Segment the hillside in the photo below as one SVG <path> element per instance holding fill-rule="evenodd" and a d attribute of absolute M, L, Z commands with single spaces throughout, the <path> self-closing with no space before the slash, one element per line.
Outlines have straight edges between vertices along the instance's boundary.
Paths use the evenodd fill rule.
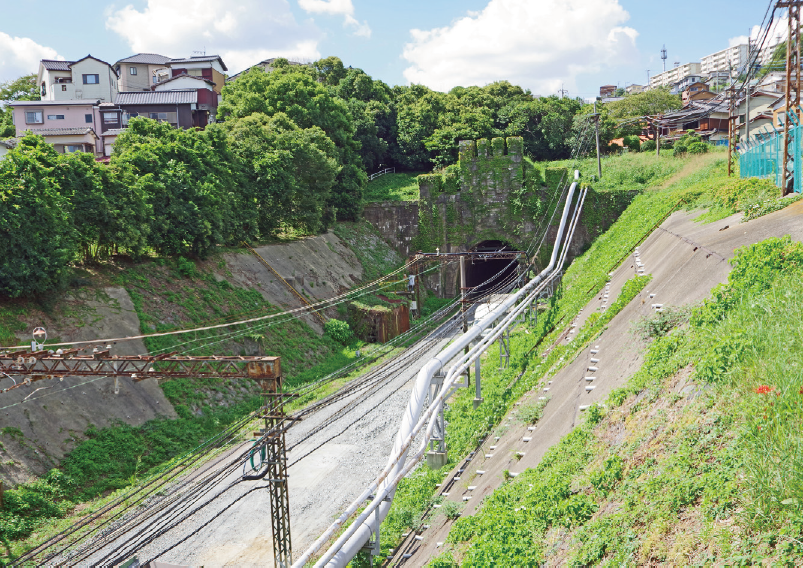
<path fill-rule="evenodd" d="M 772 239 L 787 234 L 800 241 L 800 203 L 751 221 L 737 210 L 773 210 L 797 201 L 763 197 L 770 188 L 755 180 L 727 181 L 721 157 L 716 154 L 693 160 L 637 197 L 616 224 L 567 270 L 562 289 L 536 324 L 520 325 L 511 339 L 511 368 L 500 372 L 494 350 L 485 355 L 483 404 L 476 413 L 471 407 L 472 392 L 456 395 L 447 413 L 451 471 L 419 470 L 401 485 L 384 528 L 383 552 L 393 564 L 447 566 L 566 564 L 744 561 L 800 562 L 803 555 L 795 536 L 801 529 L 799 469 L 788 474 L 786 464 L 798 463 L 801 378 L 779 370 L 795 367 L 793 330 L 788 329 L 800 276 L 800 243 Z M 636 260 L 645 264 L 645 276 L 636 275 Z M 639 244 L 639 259 L 631 256 Z"/>

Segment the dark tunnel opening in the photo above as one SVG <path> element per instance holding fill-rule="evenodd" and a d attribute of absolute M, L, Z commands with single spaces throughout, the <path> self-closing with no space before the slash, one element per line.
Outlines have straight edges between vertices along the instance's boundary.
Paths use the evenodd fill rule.
<path fill-rule="evenodd" d="M 471 290 L 469 298 L 475 298 L 491 290 L 496 289 L 503 283 L 507 282 L 516 275 L 518 267 L 518 261 L 507 259 L 484 259 L 476 257 L 466 261 L 466 284 Z M 506 242 L 495 240 L 483 241 L 472 247 L 471 252 L 490 252 L 511 251 L 516 250 Z M 503 273 L 494 278 L 499 272 Z"/>

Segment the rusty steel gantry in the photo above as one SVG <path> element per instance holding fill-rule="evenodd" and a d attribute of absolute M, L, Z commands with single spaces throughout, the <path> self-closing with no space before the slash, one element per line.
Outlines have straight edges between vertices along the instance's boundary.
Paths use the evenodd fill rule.
<path fill-rule="evenodd" d="M 782 196 L 794 192 L 794 170 L 801 167 L 801 160 L 794 150 L 798 144 L 790 144 L 790 134 L 789 129 L 790 113 L 798 112 L 801 101 L 800 95 L 801 89 L 801 7 L 803 7 L 803 0 L 777 0 L 775 9 L 788 8 L 788 21 L 785 75 L 786 111 L 787 116 L 784 121 L 783 138 L 784 157 L 782 163 Z"/>
<path fill-rule="evenodd" d="M 200 357 L 178 356 L 174 353 L 152 356 L 111 356 L 109 349 L 94 352 L 88 355 L 79 355 L 84 350 L 75 348 L 54 352 L 48 350 L 0 352 L 0 379 L 11 380 L 14 384 L 0 390 L 0 394 L 43 380 L 63 379 L 69 376 L 106 376 L 115 379 L 115 387 L 119 378 L 130 378 L 134 383 L 151 378 L 166 380 L 177 378 L 216 378 L 235 379 L 244 378 L 257 381 L 266 400 L 259 417 L 265 420 L 265 429 L 255 434 L 259 437 L 254 449 L 264 456 L 261 465 L 267 465 L 261 472 L 244 479 L 267 479 L 271 489 L 271 513 L 275 567 L 286 568 L 292 564 L 292 555 L 289 512 L 289 500 L 285 437 L 288 423 L 292 424 L 295 420 L 284 414 L 284 398 L 295 395 L 282 393 L 281 361 L 279 357 L 207 356 Z M 18 383 L 14 376 L 22 378 Z"/>

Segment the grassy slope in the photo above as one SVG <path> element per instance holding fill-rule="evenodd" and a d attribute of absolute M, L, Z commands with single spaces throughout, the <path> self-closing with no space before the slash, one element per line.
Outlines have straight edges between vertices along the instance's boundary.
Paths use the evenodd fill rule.
<path fill-rule="evenodd" d="M 24 539 L 36 528 L 70 512 L 74 504 L 134 484 L 165 462 L 192 449 L 219 432 L 222 428 L 259 407 L 263 401 L 252 381 L 236 381 L 177 379 L 163 384 L 163 390 L 180 415 L 177 420 L 156 419 L 136 428 L 125 424 L 99 430 L 90 429 L 85 440 L 66 456 L 60 468 L 43 479 L 8 492 L 6 501 L 13 504 L 0 513 L 0 541 L 6 544 L 6 555 L 29 546 L 37 539 Z M 95 271 L 94 281 L 87 290 L 104 285 L 124 286 L 131 296 L 145 333 L 235 320 L 246 315 L 269 314 L 280 310 L 265 301 L 257 291 L 236 288 L 214 276 L 226 273 L 224 260 L 216 259 L 194 264 L 183 260 L 178 263 L 157 259 L 124 266 L 107 265 Z M 184 336 L 146 339 L 150 353 L 178 350 L 184 354 L 203 355 L 218 353 L 267 353 L 281 356 L 287 384 L 292 387 L 314 381 L 347 365 L 355 358 L 354 347 L 344 347 L 325 335 L 321 336 L 301 320 L 289 319 L 277 324 L 251 326 L 246 331 L 226 329 Z M 396 267 L 398 257 L 366 222 L 336 228 L 364 266 L 366 282 Z M 41 307 L 31 302 L 17 301 L 0 306 L 0 328 L 6 336 L 26 325 L 32 314 L 41 314 Z M 65 318 L 81 311 L 71 304 L 51 306 L 53 315 Z M 0 432 L 0 438 L 14 432 Z"/>
<path fill-rule="evenodd" d="M 688 326 L 654 337 L 644 363 L 626 387 L 610 394 L 607 417 L 598 411 L 548 453 L 537 468 L 529 470 L 493 494 L 476 516 L 457 521 L 449 537 L 454 548 L 432 565 L 450 565 L 457 556 L 465 566 L 483 566 L 490 557 L 505 565 L 554 564 L 696 564 L 715 563 L 799 565 L 803 558 L 803 451 L 800 428 L 803 417 L 803 381 L 797 371 L 803 364 L 803 352 L 792 347 L 802 340 L 801 329 L 788 326 L 803 314 L 803 245 L 784 239 L 771 239 L 748 248 L 737 259 L 727 285 L 714 290 L 714 298 L 695 311 Z"/>
<path fill-rule="evenodd" d="M 417 176 L 424 172 L 417 172 L 413 173 L 391 173 L 383 175 L 368 183 L 364 191 L 364 201 L 369 202 L 392 201 L 417 201 L 419 198 L 419 189 L 417 180 Z"/>
<path fill-rule="evenodd" d="M 662 174 L 662 183 L 656 183 L 637 197 L 628 209 L 607 233 L 595 241 L 589 251 L 575 261 L 566 273 L 562 296 L 554 302 L 547 316 L 541 319 L 537 332 L 522 339 L 533 352 L 522 355 L 523 348 L 514 346 L 513 372 L 524 371 L 520 383 L 534 384 L 559 361 L 550 355 L 547 364 L 528 369 L 528 360 L 539 361 L 534 355 L 553 343 L 559 333 L 593 294 L 603 286 L 608 274 L 634 246 L 649 234 L 654 226 L 673 210 L 694 203 L 715 191 L 722 185 L 723 158 L 718 154 L 680 160 L 666 168 L 660 167 L 660 160 L 675 159 L 633 155 L 624 156 L 620 164 L 613 159 L 607 161 L 607 172 L 620 170 L 619 176 L 608 176 L 608 184 L 619 178 L 625 186 L 629 183 L 643 188 L 645 173 L 637 171 L 642 158 L 646 170 Z M 494 426 L 516 398 L 517 389 L 508 387 L 489 394 L 485 401 L 491 411 L 471 412 L 468 407 L 461 409 L 459 395 L 447 416 L 450 426 L 448 434 L 450 448 L 464 448 L 450 455 L 455 462 L 465 453 L 467 436 L 463 432 L 470 431 L 474 442 Z M 404 482 L 398 491 L 393 510 L 386 523 L 386 533 L 399 534 L 420 522 L 420 513 L 431 497 L 436 475 L 425 468 Z M 390 538 L 389 548 L 394 544 Z"/>

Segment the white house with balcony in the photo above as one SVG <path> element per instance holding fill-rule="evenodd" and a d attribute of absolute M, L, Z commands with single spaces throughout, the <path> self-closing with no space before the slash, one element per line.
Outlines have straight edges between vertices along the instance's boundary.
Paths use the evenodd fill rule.
<path fill-rule="evenodd" d="M 119 90 L 117 73 L 111 65 L 88 54 L 87 56 L 77 61 L 41 60 L 37 76 L 37 82 L 42 100 L 47 101 L 84 100 L 92 99 L 104 102 L 113 102 Z"/>

